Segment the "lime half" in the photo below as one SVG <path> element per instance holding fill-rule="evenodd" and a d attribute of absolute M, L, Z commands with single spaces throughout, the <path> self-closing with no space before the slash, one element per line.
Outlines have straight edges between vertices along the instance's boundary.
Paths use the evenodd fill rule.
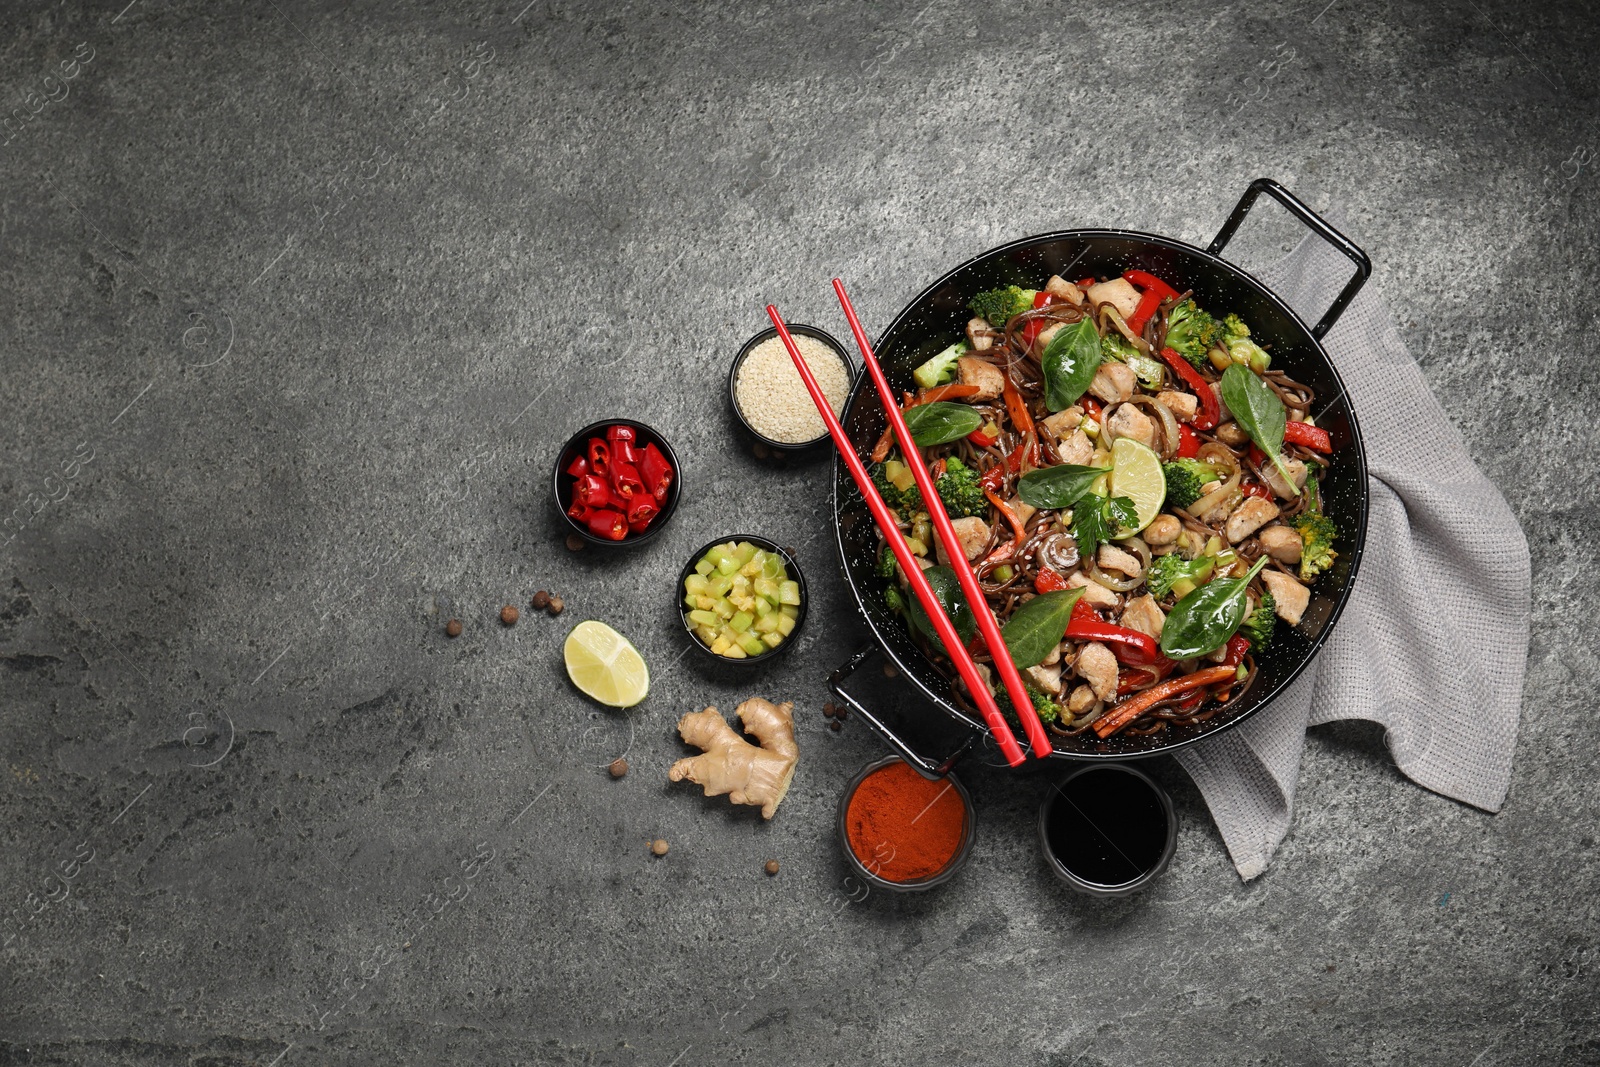
<path fill-rule="evenodd" d="M 1128 537 L 1142 530 L 1159 515 L 1166 497 L 1166 483 L 1159 456 L 1153 449 L 1131 438 L 1118 438 L 1113 442 L 1112 457 L 1114 468 L 1110 476 L 1110 491 L 1112 496 L 1124 496 L 1132 500 L 1137 514 L 1137 522 L 1133 527 L 1118 529 L 1116 537 Z"/>
<path fill-rule="evenodd" d="M 649 693 L 649 673 L 646 663 L 635 647 L 622 635 L 604 623 L 590 620 L 581 622 L 568 634 L 563 647 L 565 666 L 570 679 L 583 693 L 607 706 L 623 708 L 639 704 Z"/>

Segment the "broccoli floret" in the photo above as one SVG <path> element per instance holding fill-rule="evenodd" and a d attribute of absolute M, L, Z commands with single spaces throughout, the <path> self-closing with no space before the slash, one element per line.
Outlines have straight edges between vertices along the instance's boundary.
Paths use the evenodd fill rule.
<path fill-rule="evenodd" d="M 1185 578 L 1197 583 L 1210 573 L 1215 562 L 1213 557 L 1201 556 L 1194 560 L 1186 560 L 1177 552 L 1155 557 L 1146 573 L 1146 581 L 1150 592 L 1159 598 L 1164 598 L 1173 592 L 1174 585 Z"/>
<path fill-rule="evenodd" d="M 1193 458 L 1180 458 L 1162 464 L 1167 486 L 1167 501 L 1178 507 L 1187 508 L 1201 497 L 1201 489 L 1206 484 L 1217 480 L 1216 474 L 1205 464 Z"/>
<path fill-rule="evenodd" d="M 1211 315 L 1198 307 L 1192 299 L 1185 299 L 1177 304 L 1169 314 L 1165 344 L 1176 351 L 1197 368 L 1205 364 L 1207 351 L 1224 338 L 1224 326 Z"/>
<path fill-rule="evenodd" d="M 1064 708 L 1028 679 L 1024 678 L 1024 684 L 1032 701 L 1034 710 L 1042 722 L 1051 723 L 1070 717 Z M 1015 711 L 1008 690 L 1001 685 L 995 695 L 997 707 L 1011 720 L 1016 721 Z"/>
<path fill-rule="evenodd" d="M 1101 338 L 1102 360 L 1125 363 L 1134 371 L 1140 383 L 1153 390 L 1159 388 L 1165 377 L 1164 364 L 1145 355 L 1115 330 L 1110 330 Z"/>
<path fill-rule="evenodd" d="M 914 482 L 903 490 L 890 481 L 886 472 L 887 462 L 872 465 L 870 471 L 873 483 L 889 508 L 909 514 L 921 508 L 922 500 L 920 493 Z"/>
<path fill-rule="evenodd" d="M 913 372 L 913 379 L 924 388 L 933 388 L 938 385 L 952 381 L 956 373 L 957 363 L 961 356 L 967 353 L 970 347 L 966 340 L 953 344 L 919 366 Z"/>
<path fill-rule="evenodd" d="M 1258 374 L 1263 373 L 1269 368 L 1271 360 L 1270 354 L 1250 339 L 1250 330 L 1236 314 L 1229 313 L 1223 321 L 1225 346 L 1233 362 L 1247 365 Z"/>
<path fill-rule="evenodd" d="M 875 574 L 879 577 L 887 579 L 892 579 L 898 571 L 898 563 L 887 543 L 880 547 L 878 559 L 874 569 Z"/>
<path fill-rule="evenodd" d="M 892 584 L 885 587 L 884 595 L 886 604 L 890 611 L 895 614 L 904 614 L 906 610 L 906 604 L 899 590 Z"/>
<path fill-rule="evenodd" d="M 987 502 L 979 475 L 953 455 L 946 460 L 945 471 L 935 480 L 936 488 L 950 518 L 968 517 L 981 514 L 987 509 Z"/>
<path fill-rule="evenodd" d="M 1261 601 L 1242 623 L 1238 632 L 1249 640 L 1252 650 L 1259 653 L 1269 645 L 1276 621 L 1275 608 L 1275 600 L 1270 592 L 1264 592 Z"/>
<path fill-rule="evenodd" d="M 1129 357 L 1140 355 L 1139 350 L 1116 330 L 1111 328 L 1101 338 L 1102 357 L 1105 361 L 1127 362 Z"/>
<path fill-rule="evenodd" d="M 968 308 L 997 329 L 1003 329 L 1011 318 L 1031 308 L 1037 291 L 1024 289 L 1013 285 L 980 293 L 969 301 Z"/>
<path fill-rule="evenodd" d="M 1300 576 L 1303 581 L 1310 582 L 1329 568 L 1338 554 L 1331 548 L 1337 532 L 1334 522 L 1318 510 L 1309 509 L 1289 520 L 1289 524 L 1299 532 L 1303 543 L 1300 567 Z"/>

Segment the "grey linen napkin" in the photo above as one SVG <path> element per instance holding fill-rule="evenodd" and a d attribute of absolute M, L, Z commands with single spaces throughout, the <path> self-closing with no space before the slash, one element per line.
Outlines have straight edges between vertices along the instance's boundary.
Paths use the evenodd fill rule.
<path fill-rule="evenodd" d="M 1492 812 L 1501 808 L 1509 786 L 1529 639 L 1530 559 L 1523 532 L 1500 493 L 1477 469 L 1369 283 L 1323 341 L 1353 400 L 1368 455 L 1371 504 L 1365 551 L 1350 599 L 1327 644 L 1298 680 L 1268 707 L 1235 729 L 1182 750 L 1175 757 L 1200 788 L 1242 879 L 1261 875 L 1288 832 L 1307 726 L 1361 718 L 1381 723 L 1398 769 L 1430 790 Z M 1318 238 L 1311 236 L 1261 278 L 1308 322 L 1315 321 L 1352 272 L 1350 263 Z"/>

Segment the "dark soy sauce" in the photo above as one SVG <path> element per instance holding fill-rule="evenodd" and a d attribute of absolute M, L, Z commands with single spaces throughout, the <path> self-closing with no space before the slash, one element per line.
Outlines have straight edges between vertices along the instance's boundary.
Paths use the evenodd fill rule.
<path fill-rule="evenodd" d="M 1156 792 L 1140 777 L 1108 766 L 1080 772 L 1051 793 L 1046 824 L 1046 841 L 1051 852 L 1071 873 L 1088 882 L 1112 887 L 1132 882 L 1160 863 L 1168 836 L 1167 814 Z"/>

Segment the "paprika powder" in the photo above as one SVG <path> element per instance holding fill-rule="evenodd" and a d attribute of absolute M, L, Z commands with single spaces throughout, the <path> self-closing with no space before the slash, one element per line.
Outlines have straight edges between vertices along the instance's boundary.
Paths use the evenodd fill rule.
<path fill-rule="evenodd" d="M 888 882 L 913 883 L 928 880 L 946 869 L 959 853 L 966 838 L 969 817 L 964 797 L 951 781 L 929 781 L 900 759 L 869 772 L 857 785 L 847 804 L 845 819 L 846 840 L 853 854 L 869 872 Z"/>

